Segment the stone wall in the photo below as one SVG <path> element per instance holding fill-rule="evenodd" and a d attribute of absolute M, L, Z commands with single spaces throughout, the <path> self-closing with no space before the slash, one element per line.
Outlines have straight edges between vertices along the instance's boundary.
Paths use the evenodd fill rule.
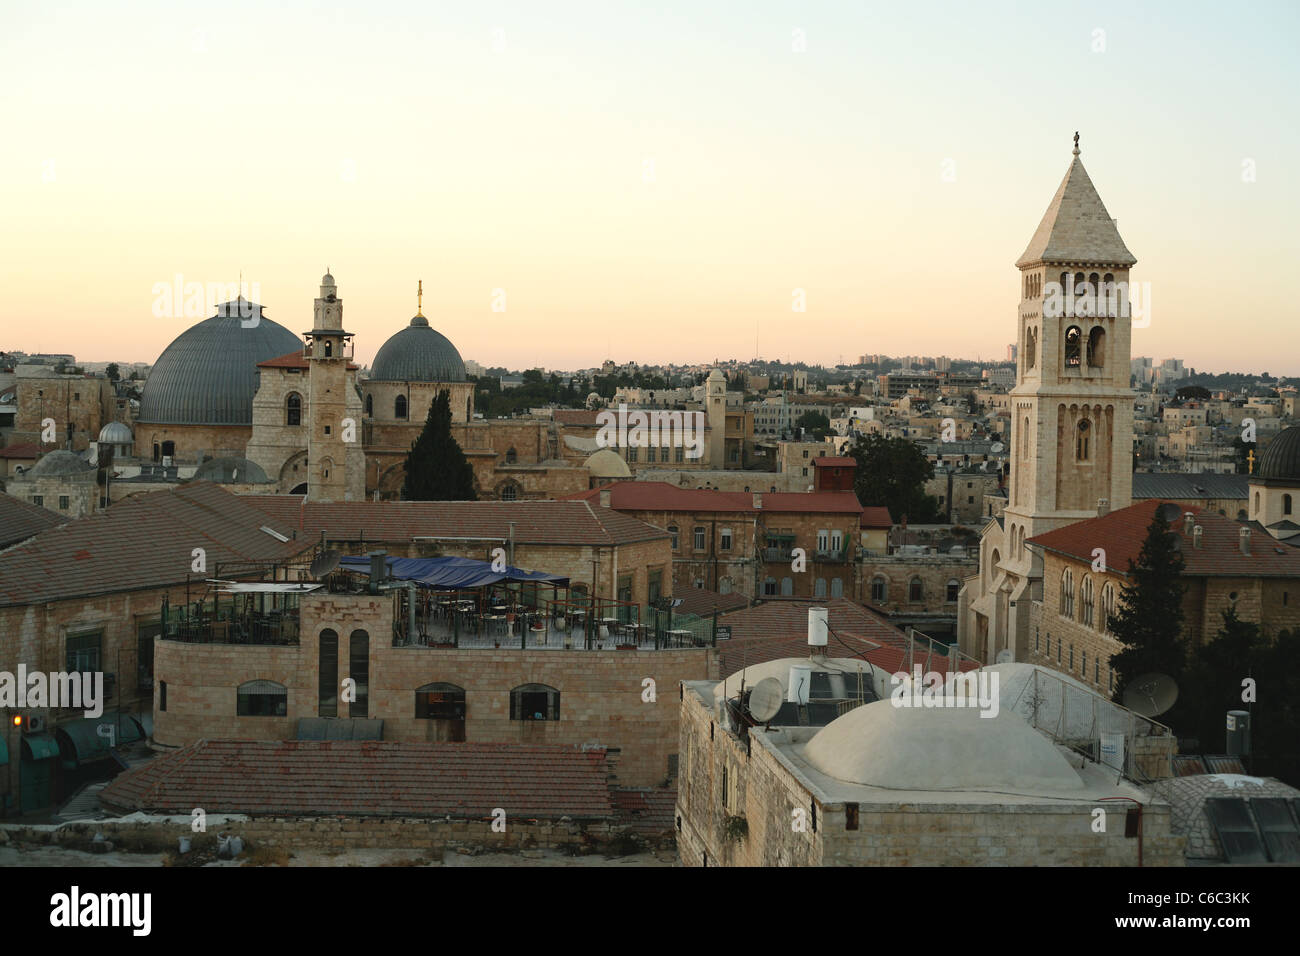
<path fill-rule="evenodd" d="M 68 447 L 69 439 L 73 451 L 84 451 L 96 440 L 103 425 L 113 419 L 115 408 L 113 385 L 105 379 L 58 375 L 51 370 L 49 376 L 29 377 L 21 376 L 16 379 L 16 411 L 10 444 L 33 442 L 47 449 Z M 48 418 L 54 420 L 56 427 L 55 441 L 51 444 L 42 442 L 43 421 Z"/>

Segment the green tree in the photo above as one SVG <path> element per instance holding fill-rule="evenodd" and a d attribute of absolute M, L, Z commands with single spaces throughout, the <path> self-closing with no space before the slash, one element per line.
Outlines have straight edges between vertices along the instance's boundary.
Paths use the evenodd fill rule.
<path fill-rule="evenodd" d="M 1267 646 L 1258 624 L 1238 618 L 1234 607 L 1222 610 L 1223 625 L 1215 637 L 1188 651 L 1187 665 L 1183 680 L 1179 681 L 1179 698 L 1171 712 L 1158 718 L 1174 727 L 1180 736 L 1197 738 L 1202 752 L 1220 753 L 1224 735 L 1225 714 L 1229 710 L 1242 708 L 1242 679 L 1259 675 Z"/>
<path fill-rule="evenodd" d="M 814 439 L 818 441 L 824 440 L 830 429 L 830 421 L 828 416 L 823 413 L 811 410 L 802 414 L 795 423 L 796 429 L 806 429 L 812 432 Z"/>
<path fill-rule="evenodd" d="M 934 476 L 933 465 L 916 444 L 903 438 L 888 438 L 877 435 L 861 436 L 848 452 L 857 462 L 854 490 L 863 506 L 886 506 L 895 520 L 906 518 L 913 523 L 929 523 L 941 519 L 937 499 L 925 493 L 923 484 Z"/>
<path fill-rule="evenodd" d="M 1111 619 L 1110 631 L 1125 648 L 1111 658 L 1111 666 L 1116 674 L 1115 701 L 1121 702 L 1128 682 L 1144 673 L 1164 673 L 1177 680 L 1181 679 L 1185 665 L 1185 654 L 1182 639 L 1183 619 L 1182 599 L 1185 590 L 1181 578 L 1184 562 L 1181 552 L 1175 548 L 1176 537 L 1158 504 L 1136 563 L 1130 558 L 1128 573 L 1129 583 L 1122 590 L 1119 610 Z"/>
<path fill-rule="evenodd" d="M 115 383 L 121 379 L 119 366 L 115 363 L 111 363 L 106 367 L 105 374 L 109 381 Z"/>
<path fill-rule="evenodd" d="M 451 413 L 448 390 L 441 390 L 431 405 L 424 429 L 408 453 L 403 498 L 409 500 L 476 500 L 473 470 L 462 450 L 451 434 Z"/>

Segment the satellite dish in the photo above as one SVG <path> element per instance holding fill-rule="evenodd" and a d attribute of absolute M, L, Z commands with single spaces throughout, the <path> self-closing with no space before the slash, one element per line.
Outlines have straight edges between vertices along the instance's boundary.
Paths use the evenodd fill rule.
<path fill-rule="evenodd" d="M 1173 503 L 1167 503 L 1160 506 L 1160 513 L 1164 518 L 1167 523 L 1173 524 L 1177 522 L 1182 513 L 1181 507 Z"/>
<path fill-rule="evenodd" d="M 764 723 L 776 716 L 784 702 L 785 696 L 781 683 L 777 678 L 769 677 L 761 680 L 756 684 L 750 693 L 748 703 L 748 709 L 750 714 L 756 722 Z"/>
<path fill-rule="evenodd" d="M 995 454 L 1003 451 L 1004 447 L 1003 443 L 999 442 L 994 442 L 990 447 L 990 451 Z"/>
<path fill-rule="evenodd" d="M 310 566 L 310 573 L 312 577 L 318 580 L 326 576 L 337 568 L 341 559 L 341 552 L 332 549 L 324 551 L 313 560 Z"/>
<path fill-rule="evenodd" d="M 1165 712 L 1176 702 L 1179 693 L 1176 681 L 1167 675 L 1156 673 L 1147 673 L 1134 678 L 1126 688 L 1123 699 L 1124 706 L 1144 717 L 1154 717 Z"/>
<path fill-rule="evenodd" d="M 1009 648 L 1005 648 L 998 652 L 995 658 L 995 664 L 1001 664 L 1010 663 L 1014 662 L 1014 654 Z"/>

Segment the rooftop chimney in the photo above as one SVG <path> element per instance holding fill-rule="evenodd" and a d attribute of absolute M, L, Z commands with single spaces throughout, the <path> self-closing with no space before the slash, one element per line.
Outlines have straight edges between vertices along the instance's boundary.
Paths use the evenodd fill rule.
<path fill-rule="evenodd" d="M 1200 548 L 1202 540 L 1203 530 L 1202 526 L 1196 525 L 1193 529 L 1192 535 L 1193 541 L 1194 548 Z"/>
<path fill-rule="evenodd" d="M 1192 534 L 1195 521 L 1194 513 L 1190 511 L 1184 512 L 1184 534 L 1188 535 Z"/>
<path fill-rule="evenodd" d="M 1248 555 L 1250 554 L 1250 544 L 1251 530 L 1244 527 L 1240 529 L 1239 535 L 1240 549 L 1241 553 Z"/>
<path fill-rule="evenodd" d="M 386 553 L 382 551 L 370 552 L 370 567 L 368 592 L 372 594 L 378 593 L 380 583 L 384 580 L 386 573 Z"/>
<path fill-rule="evenodd" d="M 1109 500 L 1106 498 L 1101 498 L 1097 500 L 1097 513 L 1098 517 L 1107 515 L 1109 511 Z"/>
<path fill-rule="evenodd" d="M 601 489 L 599 496 L 599 503 L 602 508 L 611 508 L 611 490 L 607 489 Z"/>

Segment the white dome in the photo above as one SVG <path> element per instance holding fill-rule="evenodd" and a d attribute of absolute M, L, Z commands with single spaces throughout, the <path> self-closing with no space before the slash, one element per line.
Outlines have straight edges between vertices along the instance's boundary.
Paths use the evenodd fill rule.
<path fill-rule="evenodd" d="M 815 769 L 849 783 L 900 790 L 993 790 L 1007 792 L 1066 792 L 1082 790 L 1085 784 L 1054 745 L 1018 716 L 1001 709 L 994 718 L 981 716 L 982 711 L 973 707 L 944 708 L 898 707 L 889 698 L 858 707 L 827 725 L 808 742 L 803 755 Z"/>
<path fill-rule="evenodd" d="M 99 434 L 98 439 L 99 443 L 114 444 L 129 444 L 133 442 L 133 437 L 130 428 L 122 423 L 113 421 L 104 425 Z"/>
<path fill-rule="evenodd" d="M 586 459 L 584 465 L 593 477 L 602 478 L 631 478 L 631 472 L 627 464 L 616 452 L 607 447 L 597 451 Z"/>

